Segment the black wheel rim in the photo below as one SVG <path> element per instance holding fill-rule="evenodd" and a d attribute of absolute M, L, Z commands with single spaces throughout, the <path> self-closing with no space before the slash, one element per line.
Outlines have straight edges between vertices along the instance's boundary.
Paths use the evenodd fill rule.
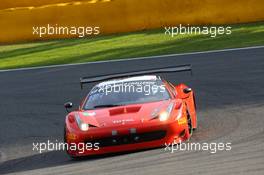
<path fill-rule="evenodd" d="M 188 126 L 189 134 L 191 135 L 193 130 L 192 125 L 191 117 L 190 116 L 188 112 L 187 111 L 188 115 Z"/>

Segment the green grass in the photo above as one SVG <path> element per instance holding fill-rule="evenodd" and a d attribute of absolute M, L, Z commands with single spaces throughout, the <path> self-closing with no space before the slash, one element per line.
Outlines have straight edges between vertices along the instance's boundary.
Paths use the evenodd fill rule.
<path fill-rule="evenodd" d="M 102 36 L 93 38 L 79 39 L 71 39 L 55 40 L 9 45 L 4 45 L 0 46 L 0 69 L 6 69 L 38 66 L 85 62 L 127 58 L 147 56 L 189 52 L 241 47 L 264 45 L 264 22 L 259 23 L 238 25 L 232 25 L 232 35 L 220 35 L 214 38 L 204 35 L 178 35 L 172 38 L 167 35 L 164 35 L 165 30 L 163 29 L 130 33 L 114 35 Z"/>

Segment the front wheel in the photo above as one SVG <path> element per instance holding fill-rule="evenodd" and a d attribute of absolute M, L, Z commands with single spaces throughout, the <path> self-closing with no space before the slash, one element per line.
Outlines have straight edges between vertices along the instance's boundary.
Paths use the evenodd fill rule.
<path fill-rule="evenodd" d="M 185 136 L 186 134 L 186 140 L 189 140 L 191 138 L 193 131 L 192 120 L 190 115 L 188 111 L 186 111 L 187 117 L 187 128 Z"/>

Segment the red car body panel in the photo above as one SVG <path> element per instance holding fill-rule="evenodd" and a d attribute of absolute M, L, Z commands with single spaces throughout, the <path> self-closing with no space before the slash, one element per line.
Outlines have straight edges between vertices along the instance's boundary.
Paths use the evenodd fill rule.
<path fill-rule="evenodd" d="M 65 142 L 69 145 L 73 143 L 77 144 L 80 143 L 92 143 L 98 140 L 99 144 L 99 149 L 86 150 L 84 151 L 67 149 L 67 153 L 74 157 L 89 155 L 95 155 L 108 153 L 128 151 L 159 147 L 176 142 L 176 143 L 187 140 L 191 137 L 191 133 L 189 132 L 188 117 L 191 118 L 192 127 L 197 129 L 196 104 L 195 106 L 194 92 L 184 93 L 184 89 L 189 88 L 185 85 L 181 84 L 174 86 L 166 81 L 163 82 L 171 95 L 171 99 L 163 101 L 114 107 L 86 111 L 82 109 L 83 107 L 83 103 L 80 106 L 79 110 L 71 112 L 66 116 L 65 125 Z M 160 121 L 159 119 L 152 116 L 153 110 L 159 108 L 161 111 L 166 109 L 170 103 L 173 103 L 173 109 L 167 121 Z M 83 131 L 79 129 L 75 119 L 75 115 L 78 115 L 84 123 L 89 123 L 90 126 L 88 131 Z M 115 141 L 116 138 L 119 144 L 111 143 L 111 141 Z M 104 144 L 100 146 L 100 140 Z M 84 102 L 89 99 L 85 99 L 82 101 Z M 139 137 L 139 141 L 135 139 Z"/>

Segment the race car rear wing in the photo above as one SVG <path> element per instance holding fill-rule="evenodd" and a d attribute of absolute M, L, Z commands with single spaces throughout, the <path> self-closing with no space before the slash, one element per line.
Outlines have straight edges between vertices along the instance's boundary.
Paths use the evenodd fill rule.
<path fill-rule="evenodd" d="M 159 73 L 172 73 L 179 72 L 190 71 L 192 75 L 192 68 L 191 64 L 185 64 L 187 65 L 174 66 L 157 69 L 151 69 L 139 71 L 131 72 L 120 73 L 114 74 L 104 75 L 92 77 L 84 77 L 80 78 L 80 81 L 81 89 L 83 89 L 83 84 L 91 83 L 96 82 L 104 81 L 117 78 L 122 78 L 134 76 L 147 75 Z"/>

